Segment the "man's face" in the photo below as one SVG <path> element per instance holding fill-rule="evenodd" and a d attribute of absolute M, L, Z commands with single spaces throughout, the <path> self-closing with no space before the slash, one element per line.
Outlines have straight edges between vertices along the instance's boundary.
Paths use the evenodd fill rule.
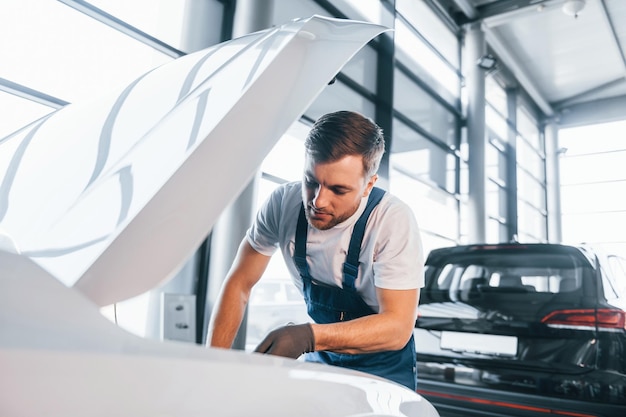
<path fill-rule="evenodd" d="M 305 213 L 309 224 L 320 230 L 327 230 L 344 221 L 356 212 L 360 204 L 362 197 L 368 196 L 377 178 L 377 174 L 369 178 L 365 178 L 363 167 L 362 156 L 350 155 L 334 162 L 324 163 L 315 163 L 310 156 L 306 154 L 305 163 L 302 196 L 305 207 Z"/>

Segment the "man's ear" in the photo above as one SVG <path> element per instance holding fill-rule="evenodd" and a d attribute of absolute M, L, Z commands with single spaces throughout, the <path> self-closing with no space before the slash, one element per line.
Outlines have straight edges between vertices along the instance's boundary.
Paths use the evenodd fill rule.
<path fill-rule="evenodd" d="M 378 176 L 377 174 L 373 174 L 375 175 L 371 176 L 367 184 L 363 194 L 363 197 L 368 197 L 378 178 Z"/>

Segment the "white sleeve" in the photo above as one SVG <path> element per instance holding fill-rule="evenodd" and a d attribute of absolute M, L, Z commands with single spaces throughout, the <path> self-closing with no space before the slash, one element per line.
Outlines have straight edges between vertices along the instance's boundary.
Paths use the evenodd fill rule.
<path fill-rule="evenodd" d="M 264 255 L 269 256 L 273 255 L 278 247 L 279 239 L 279 224 L 281 209 L 281 205 L 284 193 L 284 187 L 277 187 L 271 194 L 258 211 L 255 219 L 252 225 L 247 231 L 246 236 L 248 243 L 258 252 Z"/>
<path fill-rule="evenodd" d="M 424 258 L 420 232 L 416 219 L 410 207 L 397 198 L 392 196 L 395 201 L 387 206 L 377 217 L 378 229 L 373 267 L 374 273 L 374 282 L 376 287 L 388 289 L 412 289 L 424 287 Z"/>

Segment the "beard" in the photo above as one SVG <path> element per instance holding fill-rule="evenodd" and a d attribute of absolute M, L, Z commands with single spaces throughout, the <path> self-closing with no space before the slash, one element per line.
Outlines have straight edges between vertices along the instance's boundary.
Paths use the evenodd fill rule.
<path fill-rule="evenodd" d="M 311 203 L 306 204 L 305 216 L 309 224 L 313 227 L 319 230 L 328 230 L 350 218 L 357 210 L 360 204 L 360 201 L 345 212 L 340 214 L 314 209 Z"/>

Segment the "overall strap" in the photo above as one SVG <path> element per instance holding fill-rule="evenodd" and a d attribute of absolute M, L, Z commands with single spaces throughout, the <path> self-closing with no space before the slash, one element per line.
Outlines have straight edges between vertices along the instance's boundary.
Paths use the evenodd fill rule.
<path fill-rule="evenodd" d="M 302 203 L 301 205 L 295 237 L 294 262 L 301 276 L 309 276 L 309 272 L 306 257 L 306 245 L 308 225 L 304 210 L 304 206 Z"/>
<path fill-rule="evenodd" d="M 355 224 L 352 234 L 345 262 L 343 266 L 343 287 L 349 289 L 355 290 L 355 281 L 358 275 L 359 257 L 366 226 L 369 217 L 373 209 L 378 205 L 385 193 L 382 189 L 375 187 L 371 190 L 365 210 Z"/>

